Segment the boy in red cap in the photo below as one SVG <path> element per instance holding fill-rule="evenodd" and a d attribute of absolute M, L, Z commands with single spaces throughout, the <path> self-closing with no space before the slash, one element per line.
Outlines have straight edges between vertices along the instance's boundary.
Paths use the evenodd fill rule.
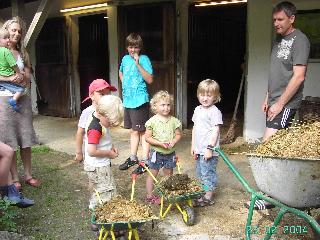
<path fill-rule="evenodd" d="M 95 110 L 97 105 L 97 103 L 102 96 L 110 94 L 111 91 L 114 92 L 118 90 L 113 86 L 109 85 L 110 84 L 103 79 L 95 79 L 89 86 L 89 96 L 82 101 L 82 103 L 90 99 L 92 100 L 92 105 L 91 105 L 82 111 L 78 124 L 78 127 L 76 135 L 76 154 L 75 159 L 78 163 L 79 162 L 83 161 L 83 142 L 85 135 L 85 127 L 88 120 L 88 117 L 92 115 L 92 114 Z"/>

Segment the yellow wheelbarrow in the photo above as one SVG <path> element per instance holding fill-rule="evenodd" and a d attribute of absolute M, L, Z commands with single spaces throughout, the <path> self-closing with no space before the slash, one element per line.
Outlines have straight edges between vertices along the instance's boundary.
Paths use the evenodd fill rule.
<path fill-rule="evenodd" d="M 179 211 L 182 215 L 182 218 L 185 224 L 189 226 L 194 225 L 195 219 L 195 217 L 193 205 L 193 200 L 198 198 L 202 196 L 205 192 L 204 188 L 202 185 L 201 188 L 202 190 L 196 192 L 192 192 L 186 193 L 182 195 L 168 196 L 161 188 L 160 183 L 154 176 L 149 169 L 145 165 L 142 161 L 140 165 L 146 169 L 146 170 L 153 179 L 155 183 L 155 190 L 157 191 L 161 198 L 160 211 L 159 215 L 160 219 L 164 219 L 168 213 L 172 208 L 172 206 L 175 206 Z M 177 159 L 177 163 L 178 173 L 181 174 L 181 169 L 180 164 L 178 158 Z M 168 204 L 165 208 L 165 202 L 169 203 Z"/>

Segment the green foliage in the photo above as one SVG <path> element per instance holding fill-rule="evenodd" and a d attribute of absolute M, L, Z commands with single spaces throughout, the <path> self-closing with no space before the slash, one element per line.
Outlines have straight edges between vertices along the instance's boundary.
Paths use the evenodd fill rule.
<path fill-rule="evenodd" d="M 0 230 L 12 231 L 16 231 L 17 229 L 16 223 L 14 222 L 14 218 L 17 214 L 14 208 L 11 204 L 11 201 L 9 201 L 5 199 L 0 199 Z"/>

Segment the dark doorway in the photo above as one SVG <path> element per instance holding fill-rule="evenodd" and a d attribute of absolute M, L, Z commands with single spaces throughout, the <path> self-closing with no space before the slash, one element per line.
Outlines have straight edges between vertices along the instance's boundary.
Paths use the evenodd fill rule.
<path fill-rule="evenodd" d="M 189 6 L 189 42 L 188 65 L 188 123 L 190 123 L 194 108 L 199 104 L 197 98 L 196 94 L 198 83 L 203 80 L 208 78 L 216 80 L 220 85 L 222 96 L 222 101 L 217 105 L 224 115 L 232 115 L 238 93 L 242 71 L 240 67 L 244 60 L 246 45 L 246 4 L 238 5 L 202 7 Z M 243 108 L 243 97 L 239 107 L 241 115 Z"/>
<path fill-rule="evenodd" d="M 53 18 L 47 20 L 42 28 L 36 41 L 36 81 L 38 89 L 38 100 L 37 102 L 39 114 L 44 115 L 64 117 L 71 117 L 70 96 L 70 80 L 68 70 L 66 36 L 66 24 L 64 18 Z"/>
<path fill-rule="evenodd" d="M 136 32 L 140 34 L 143 40 L 144 47 L 143 45 L 142 53 L 147 55 L 151 59 L 153 70 L 153 83 L 148 86 L 150 97 L 151 98 L 154 93 L 160 90 L 167 90 L 170 94 L 175 95 L 175 88 L 176 84 L 175 79 L 175 7 L 174 3 L 170 2 L 168 3 L 161 3 L 126 6 L 119 7 L 118 13 L 119 27 L 119 43 L 120 49 L 119 54 L 121 59 L 127 52 L 125 44 L 125 40 L 128 34 L 132 32 Z"/>
<path fill-rule="evenodd" d="M 79 27 L 79 53 L 78 68 L 80 79 L 80 94 L 82 100 L 88 96 L 88 87 L 92 81 L 98 78 L 102 78 L 109 82 L 109 63 L 108 40 L 108 32 L 107 19 L 105 14 L 98 14 L 87 16 L 79 17 L 78 21 Z M 88 101 L 80 105 L 82 110 L 92 103 Z"/>

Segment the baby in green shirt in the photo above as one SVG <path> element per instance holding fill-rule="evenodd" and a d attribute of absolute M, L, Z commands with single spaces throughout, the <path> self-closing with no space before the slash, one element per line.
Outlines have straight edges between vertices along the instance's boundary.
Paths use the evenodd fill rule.
<path fill-rule="evenodd" d="M 17 74 L 17 80 L 21 80 L 22 76 L 18 67 L 15 59 L 13 55 L 9 49 L 8 50 L 10 33 L 5 29 L 1 28 L 0 30 L 0 87 L 2 87 L 8 90 L 13 93 L 13 97 L 9 97 L 8 103 L 12 106 L 15 111 L 16 111 L 20 110 L 17 104 L 18 99 L 22 96 L 25 90 L 25 88 L 15 84 L 12 82 L 4 80 L 1 77 L 9 77 L 14 75 Z"/>

